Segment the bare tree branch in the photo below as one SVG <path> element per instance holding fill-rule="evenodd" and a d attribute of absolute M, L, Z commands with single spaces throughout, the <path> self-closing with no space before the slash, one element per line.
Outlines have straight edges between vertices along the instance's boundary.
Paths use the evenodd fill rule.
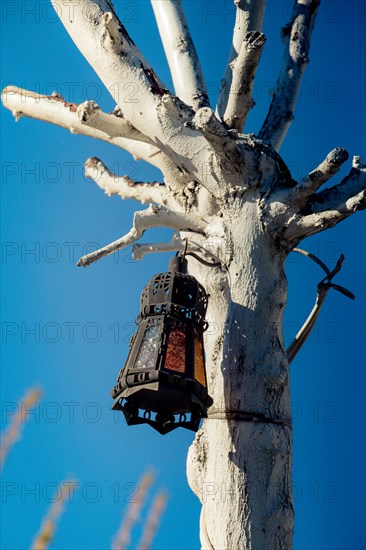
<path fill-rule="evenodd" d="M 323 287 L 318 288 L 318 292 L 317 294 L 315 303 L 303 326 L 301 328 L 296 335 L 294 340 L 286 350 L 289 364 L 291 364 L 293 360 L 304 344 L 313 329 L 318 318 L 320 313 L 321 308 L 330 289 L 330 287 Z"/>
<path fill-rule="evenodd" d="M 152 5 L 172 77 L 175 91 L 177 96 L 196 110 L 205 106 L 209 106 L 209 101 L 201 67 L 194 44 L 191 37 L 181 1 L 182 0 L 151 0 Z"/>
<path fill-rule="evenodd" d="M 62 22 L 73 41 L 104 83 L 120 108 L 125 118 L 130 121 L 133 126 L 150 137 L 156 143 L 161 142 L 166 143 L 172 133 L 176 133 L 177 127 L 182 127 L 184 120 L 192 116 L 191 109 L 176 98 L 169 101 L 169 114 L 164 119 L 164 125 L 161 120 L 164 110 L 162 98 L 170 95 L 167 88 L 158 77 L 140 52 L 116 14 L 112 4 L 109 0 L 79 0 L 70 6 L 69 0 L 51 0 Z M 159 117 L 158 113 L 159 107 L 163 109 Z"/>
<path fill-rule="evenodd" d="M 228 60 L 227 66 L 221 82 L 221 87 L 217 105 L 217 113 L 223 121 L 229 99 L 229 95 L 232 87 L 233 71 L 237 58 L 246 36 L 249 32 L 256 31 L 261 32 L 265 6 L 265 0 L 233 0 L 237 7 L 236 12 L 236 19 L 233 34 L 233 39 L 232 46 Z"/>
<path fill-rule="evenodd" d="M 302 194 L 308 195 L 314 192 L 322 185 L 337 173 L 340 169 L 343 163 L 347 161 L 349 157 L 348 153 L 345 149 L 339 148 L 335 148 L 330 152 L 322 163 L 299 182 L 299 186 L 295 190 Z"/>
<path fill-rule="evenodd" d="M 358 167 L 353 167 L 350 173 L 340 184 L 311 197 L 309 205 L 306 207 L 305 213 L 301 213 L 290 217 L 283 235 L 289 242 L 297 242 L 301 239 L 334 226 L 357 211 L 362 210 L 366 208 L 366 166 L 361 163 L 359 156 L 355 162 Z"/>
<path fill-rule="evenodd" d="M 146 136 L 134 128 L 128 121 L 123 118 L 122 114 L 118 108 L 110 114 L 105 114 L 100 108 L 98 104 L 94 101 L 86 101 L 78 106 L 77 113 L 80 123 L 95 128 L 97 128 L 112 137 L 117 137 L 124 136 L 134 140 L 142 141 L 153 145 L 153 142 Z M 121 133 L 121 127 L 123 128 Z"/>
<path fill-rule="evenodd" d="M 250 110 L 254 105 L 252 97 L 252 90 L 255 76 L 262 50 L 266 40 L 264 34 L 257 31 L 250 31 L 245 37 L 240 49 L 237 57 L 232 62 L 232 79 L 227 104 L 223 118 L 226 125 L 232 129 L 236 129 L 240 132 L 242 131 L 248 114 Z"/>
<path fill-rule="evenodd" d="M 83 133 L 88 134 L 83 125 L 88 126 L 93 130 L 97 130 L 108 136 L 109 141 L 115 137 L 122 137 L 152 143 L 149 139 L 134 128 L 128 121 L 113 114 L 107 114 L 102 112 L 97 104 L 93 101 L 88 101 L 80 105 L 69 102 L 59 95 L 55 93 L 51 95 L 43 95 L 13 86 L 8 86 L 2 92 L 2 101 L 5 107 L 10 110 L 17 120 L 24 116 L 41 120 L 64 127 L 74 133 Z"/>
<path fill-rule="evenodd" d="M 285 51 L 281 70 L 276 84 L 268 114 L 259 134 L 259 138 L 271 144 L 274 149 L 279 150 L 293 120 L 293 114 L 305 70 L 309 60 L 310 40 L 320 0 L 295 0 L 292 16 L 288 25 L 282 29 L 282 34 L 285 41 Z"/>
<path fill-rule="evenodd" d="M 295 338 L 286 351 L 289 365 L 291 363 L 306 341 L 315 325 L 317 319 L 328 292 L 332 288 L 340 292 L 344 295 L 351 299 L 355 300 L 355 295 L 347 289 L 332 282 L 335 275 L 340 271 L 345 258 L 343 254 L 341 254 L 333 270 L 331 272 L 319 258 L 308 252 L 294 247 L 294 252 L 300 253 L 310 258 L 323 268 L 327 276 L 318 283 L 316 299 L 314 306 L 303 325 L 296 335 Z"/>
<path fill-rule="evenodd" d="M 121 117 L 117 108 L 112 114 L 105 114 L 94 101 L 88 101 L 80 105 L 66 101 L 61 95 L 42 95 L 13 86 L 9 86 L 2 91 L 2 101 L 5 107 L 10 110 L 17 121 L 23 116 L 40 120 L 65 128 L 73 134 L 83 135 L 101 140 L 126 150 L 137 160 L 143 160 L 156 167 L 162 171 L 168 189 L 174 194 L 181 194 L 192 178 L 189 174 L 189 170 L 184 163 L 176 164 L 156 146 L 151 141 L 148 137 L 138 131 L 125 119 Z M 212 193 L 212 182 L 208 178 L 204 181 Z M 206 174 L 195 174 L 197 179 Z M 202 138 L 207 149 L 207 141 Z M 220 192 L 217 187 L 216 193 Z"/>
<path fill-rule="evenodd" d="M 366 188 L 366 166 L 361 162 L 361 158 L 357 156 L 353 160 L 353 167 L 350 172 L 339 184 L 324 190 L 312 196 L 308 204 L 308 210 L 315 213 L 320 213 L 321 211 L 333 209 L 335 204 L 343 203 L 358 194 Z"/>
<path fill-rule="evenodd" d="M 171 240 L 166 242 L 146 243 L 137 243 L 132 246 L 132 254 L 133 258 L 137 260 L 141 260 L 148 254 L 157 253 L 176 252 L 185 250 L 185 246 L 184 241 L 181 240 L 178 234 Z"/>
<path fill-rule="evenodd" d="M 339 184 L 317 193 L 311 194 L 311 190 L 315 190 L 324 181 L 339 169 L 347 153 L 343 149 L 336 154 L 330 153 L 327 158 L 313 173 L 315 174 L 314 181 L 304 178 L 304 189 L 300 189 L 300 196 L 297 195 L 297 187 L 283 191 L 275 192 L 263 209 L 263 221 L 275 238 L 283 238 L 294 247 L 300 240 L 314 234 L 334 226 L 355 212 L 366 208 L 366 167 L 362 162 L 360 157 L 353 157 L 353 167 L 350 172 Z"/>
<path fill-rule="evenodd" d="M 366 208 L 366 191 L 363 190 L 355 196 L 336 206 L 334 210 L 329 210 L 306 216 L 300 218 L 296 224 L 290 224 L 285 233 L 286 238 L 292 241 L 304 238 L 329 228 L 333 227 L 357 211 L 362 210 Z"/>
<path fill-rule="evenodd" d="M 85 176 L 94 180 L 101 189 L 103 189 L 108 196 L 118 195 L 123 199 L 133 198 L 143 204 L 152 203 L 156 203 L 160 205 L 166 205 L 169 201 L 170 197 L 165 185 L 155 182 L 150 183 L 136 182 L 132 180 L 127 176 L 120 177 L 110 172 L 106 166 L 99 159 L 94 157 L 87 160 L 85 164 Z"/>
<path fill-rule="evenodd" d="M 299 182 L 299 184 L 288 192 L 288 197 L 286 201 L 289 204 L 296 204 L 301 207 L 304 206 L 307 201 L 309 196 L 313 194 L 320 187 L 325 183 L 339 171 L 342 165 L 349 157 L 348 153 L 345 149 L 335 148 L 330 152 L 322 163 Z"/>
<path fill-rule="evenodd" d="M 85 267 L 100 259 L 132 244 L 142 237 L 142 236 L 147 229 L 161 227 L 172 228 L 181 231 L 185 231 L 205 234 L 208 226 L 206 221 L 198 216 L 187 213 L 175 212 L 163 207 L 159 207 L 151 204 L 145 211 L 135 211 L 133 225 L 130 231 L 123 237 L 96 251 L 81 258 L 77 265 Z"/>
<path fill-rule="evenodd" d="M 216 196 L 225 194 L 225 187 L 232 178 L 232 162 L 228 161 L 222 165 L 218 161 L 216 170 L 223 184 L 218 186 L 215 178 L 207 176 L 206 169 L 200 174 L 197 166 L 202 167 L 207 159 L 208 142 L 200 132 L 195 130 L 191 123 L 194 115 L 193 109 L 171 94 L 143 57 L 114 12 L 112 4 L 109 0 L 79 0 L 70 6 L 69 0 L 51 0 L 61 20 L 72 39 L 114 97 L 124 117 L 138 130 L 149 137 L 153 143 L 173 161 L 182 174 L 198 181 Z"/>
<path fill-rule="evenodd" d="M 86 116 L 88 109 L 92 104 L 97 107 L 94 102 L 87 102 L 81 105 L 68 102 L 62 97 L 56 94 L 49 96 L 36 93 L 12 86 L 9 86 L 2 91 L 2 101 L 5 107 L 10 110 L 17 121 L 23 116 L 40 120 L 65 128 L 73 134 L 79 134 L 105 141 L 128 151 L 136 159 L 144 160 L 161 169 L 162 154 L 158 148 L 147 143 L 148 139 L 139 132 L 124 119 L 112 114 L 103 113 L 100 109 L 95 108 L 91 117 Z M 141 139 L 145 142 L 140 142 L 137 138 Z"/>
<path fill-rule="evenodd" d="M 179 251 L 189 255 L 198 256 L 202 260 L 208 264 L 223 264 L 221 259 L 203 246 L 189 239 L 183 239 L 177 232 L 170 241 L 165 242 L 147 243 L 138 243 L 133 245 L 132 250 L 133 257 L 137 260 L 143 259 L 147 254 L 154 253 L 159 253 Z"/>

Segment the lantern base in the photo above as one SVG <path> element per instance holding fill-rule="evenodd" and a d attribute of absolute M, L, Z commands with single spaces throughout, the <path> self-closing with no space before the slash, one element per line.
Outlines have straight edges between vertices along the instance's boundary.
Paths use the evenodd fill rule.
<path fill-rule="evenodd" d="M 129 375 L 123 378 L 110 392 L 115 402 L 111 409 L 123 411 L 128 425 L 147 423 L 163 435 L 176 428 L 181 427 L 194 431 L 198 430 L 201 419 L 207 417 L 207 407 L 211 406 L 213 402 L 206 389 L 195 380 L 160 371 L 152 371 L 134 375 Z"/>
<path fill-rule="evenodd" d="M 125 417 L 127 425 L 147 424 L 149 425 L 161 434 L 164 435 L 179 427 L 185 428 L 194 432 L 198 431 L 201 419 L 203 418 L 202 412 L 199 406 L 193 407 L 188 413 L 158 412 L 151 411 L 147 409 L 142 409 L 123 398 L 121 398 L 115 402 L 112 409 L 122 411 Z"/>

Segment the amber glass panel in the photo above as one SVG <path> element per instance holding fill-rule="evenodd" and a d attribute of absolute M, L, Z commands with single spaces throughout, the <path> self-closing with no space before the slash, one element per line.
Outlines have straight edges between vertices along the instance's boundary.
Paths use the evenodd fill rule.
<path fill-rule="evenodd" d="M 185 372 L 186 356 L 186 336 L 184 332 L 180 329 L 175 328 L 171 330 L 168 336 L 167 345 L 167 349 L 165 361 L 164 368 L 174 371 L 183 373 Z"/>
<path fill-rule="evenodd" d="M 204 358 L 204 353 L 202 340 L 198 333 L 195 330 L 194 345 L 194 375 L 195 379 L 205 387 L 206 387 L 205 367 Z"/>

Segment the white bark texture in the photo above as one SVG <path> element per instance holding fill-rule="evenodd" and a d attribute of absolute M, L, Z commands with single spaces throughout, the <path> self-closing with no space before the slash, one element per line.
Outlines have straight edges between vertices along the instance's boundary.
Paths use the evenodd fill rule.
<path fill-rule="evenodd" d="M 275 150 L 279 150 L 283 141 L 294 118 L 294 110 L 300 89 L 303 76 L 309 60 L 310 40 L 320 2 L 320 0 L 295 0 L 293 11 L 290 22 L 282 30 L 282 35 L 285 45 L 283 62 L 273 94 L 272 100 L 268 114 L 259 135 L 265 142 L 270 143 Z"/>
<path fill-rule="evenodd" d="M 265 6 L 265 0 L 234 0 L 236 7 L 236 16 L 233 34 L 232 44 L 227 64 L 221 83 L 221 87 L 217 105 L 217 113 L 221 120 L 225 120 L 226 111 L 230 97 L 230 93 L 237 93 L 233 86 L 233 78 L 234 72 L 240 70 L 237 64 L 240 64 L 239 55 L 242 51 L 242 58 L 246 48 L 245 44 L 248 34 L 254 32 L 261 33 Z"/>
<path fill-rule="evenodd" d="M 151 0 L 152 5 L 172 77 L 175 91 L 177 96 L 196 110 L 209 105 L 207 92 L 202 72 L 199 61 L 188 27 L 181 2 L 181 0 Z"/>
<path fill-rule="evenodd" d="M 56 95 L 42 96 L 10 86 L 3 91 L 3 103 L 18 119 L 24 115 L 59 125 L 71 131 L 100 139 L 128 150 L 134 157 L 155 164 L 162 172 L 162 183 L 135 182 L 124 176 L 112 174 L 98 158 L 86 161 L 86 173 L 106 194 L 150 204 L 146 210 L 136 212 L 129 233 L 80 260 L 79 265 L 85 266 L 121 248 L 132 245 L 135 257 L 141 259 L 145 254 L 162 251 L 187 251 L 189 270 L 205 287 L 210 297 L 207 316 L 209 323 L 205 344 L 209 392 L 214 402 L 189 452 L 187 469 L 190 486 L 202 503 L 200 526 L 202 548 L 220 550 L 289 550 L 292 544 L 293 508 L 291 485 L 291 456 L 292 442 L 288 361 L 282 333 L 282 319 L 287 296 L 284 262 L 288 254 L 303 238 L 333 226 L 355 212 L 366 207 L 366 168 L 356 156 L 351 171 L 338 185 L 319 190 L 339 169 L 349 156 L 343 149 L 334 149 L 319 166 L 300 182 L 295 182 L 277 151 L 288 130 L 308 56 L 311 34 L 318 5 L 316 0 L 296 0 L 291 21 L 285 29 L 286 49 L 283 65 L 268 116 L 258 137 L 239 133 L 252 104 L 251 89 L 264 38 L 261 32 L 264 1 L 236 0 L 237 14 L 232 48 L 217 107 L 218 118 L 209 106 L 202 74 L 179 0 L 152 0 L 178 98 L 168 90 L 139 51 L 122 24 L 109 0 L 54 0 L 58 15 L 76 45 L 114 96 L 117 105 L 113 113 L 106 114 L 93 102 L 75 105 Z M 177 233 L 169 243 L 136 243 L 147 230 L 160 226 L 174 229 Z M 124 102 L 122 92 L 125 81 L 137 87 L 138 104 Z"/>

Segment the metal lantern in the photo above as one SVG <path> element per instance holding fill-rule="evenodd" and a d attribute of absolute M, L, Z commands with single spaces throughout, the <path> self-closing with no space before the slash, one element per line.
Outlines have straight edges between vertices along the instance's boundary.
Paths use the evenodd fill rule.
<path fill-rule="evenodd" d="M 200 419 L 207 416 L 207 407 L 213 403 L 207 391 L 207 385 L 203 344 L 203 333 L 207 327 L 205 319 L 208 298 L 204 289 L 194 277 L 186 274 L 186 260 L 177 256 L 171 259 L 168 272 L 155 275 L 143 290 L 141 297 L 141 310 L 137 320 L 138 327 L 130 342 L 130 351 L 124 368 L 120 371 L 116 386 L 110 391 L 114 401 L 113 409 L 123 411 L 128 425 L 147 423 L 164 435 L 177 427 L 183 427 L 194 431 L 198 430 Z"/>

